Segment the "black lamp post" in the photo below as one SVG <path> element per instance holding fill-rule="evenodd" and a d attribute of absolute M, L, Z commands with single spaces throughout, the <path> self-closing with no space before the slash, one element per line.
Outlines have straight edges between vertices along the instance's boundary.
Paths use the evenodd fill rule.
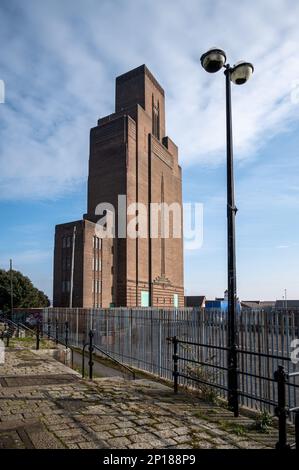
<path fill-rule="evenodd" d="M 228 358 L 228 402 L 229 408 L 233 411 L 235 416 L 239 415 L 238 404 L 238 385 L 237 362 L 236 312 L 237 308 L 236 271 L 235 236 L 235 218 L 237 210 L 235 205 L 234 188 L 233 157 L 232 123 L 231 102 L 231 81 L 238 85 L 246 83 L 254 71 L 253 65 L 247 62 L 240 61 L 232 67 L 226 63 L 226 56 L 225 52 L 217 48 L 212 48 L 202 55 L 201 59 L 201 63 L 204 69 L 210 73 L 214 73 L 224 68 L 224 72 L 226 79 L 226 123 L 227 145 L 227 231 L 228 285 L 228 332 L 227 336 Z"/>

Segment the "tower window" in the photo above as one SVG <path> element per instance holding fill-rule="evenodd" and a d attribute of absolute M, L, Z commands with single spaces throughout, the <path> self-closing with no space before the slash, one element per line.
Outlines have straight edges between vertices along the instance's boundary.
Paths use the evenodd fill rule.
<path fill-rule="evenodd" d="M 159 141 L 160 137 L 160 116 L 159 101 L 156 103 L 155 104 L 154 97 L 152 94 L 152 133 Z"/>

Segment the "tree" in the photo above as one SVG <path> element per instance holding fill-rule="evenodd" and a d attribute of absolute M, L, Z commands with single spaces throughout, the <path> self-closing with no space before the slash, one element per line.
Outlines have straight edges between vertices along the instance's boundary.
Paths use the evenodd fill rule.
<path fill-rule="evenodd" d="M 30 279 L 22 274 L 21 272 L 13 270 L 12 272 L 13 282 L 13 306 L 16 308 L 33 308 L 46 307 L 50 305 L 50 302 L 47 296 L 33 285 Z M 0 309 L 5 313 L 10 312 L 11 298 L 11 292 L 10 279 L 11 274 L 10 270 L 6 271 L 0 268 Z"/>

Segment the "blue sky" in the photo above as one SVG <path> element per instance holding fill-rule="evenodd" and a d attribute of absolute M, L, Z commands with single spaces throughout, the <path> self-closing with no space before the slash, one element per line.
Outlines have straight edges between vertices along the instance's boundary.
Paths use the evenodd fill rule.
<path fill-rule="evenodd" d="M 224 79 L 221 74 L 209 75 L 204 72 L 199 61 L 201 54 L 209 47 L 217 45 L 225 50 L 232 63 L 244 58 L 254 63 L 255 71 L 252 80 L 242 87 L 233 87 L 233 104 L 237 217 L 237 246 L 238 292 L 242 299 L 280 299 L 286 287 L 289 298 L 299 298 L 299 131 L 299 31 L 298 27 L 299 3 L 286 0 L 242 1 L 174 0 L 154 2 L 147 0 L 84 1 L 56 0 L 1 0 L 0 35 L 2 47 L 0 57 L 0 79 L 4 80 L 6 88 L 5 104 L 0 104 L 0 204 L 1 214 L 0 247 L 0 267 L 9 268 L 9 258 L 13 258 L 15 267 L 31 277 L 36 285 L 52 296 L 52 261 L 54 224 L 80 218 L 85 211 L 89 129 L 95 125 L 98 118 L 114 111 L 114 80 L 116 76 L 145 62 L 166 90 L 167 134 L 178 144 L 184 177 L 183 189 L 185 201 L 198 201 L 204 203 L 204 242 L 201 250 L 185 251 L 185 285 L 187 294 L 204 294 L 211 298 L 222 294 L 226 286 L 226 212 Z"/>

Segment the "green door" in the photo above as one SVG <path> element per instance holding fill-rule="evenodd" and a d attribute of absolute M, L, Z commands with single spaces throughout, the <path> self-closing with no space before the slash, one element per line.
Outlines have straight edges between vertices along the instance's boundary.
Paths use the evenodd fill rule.
<path fill-rule="evenodd" d="M 147 291 L 141 291 L 141 306 L 144 307 L 148 307 L 149 305 L 149 292 Z"/>

